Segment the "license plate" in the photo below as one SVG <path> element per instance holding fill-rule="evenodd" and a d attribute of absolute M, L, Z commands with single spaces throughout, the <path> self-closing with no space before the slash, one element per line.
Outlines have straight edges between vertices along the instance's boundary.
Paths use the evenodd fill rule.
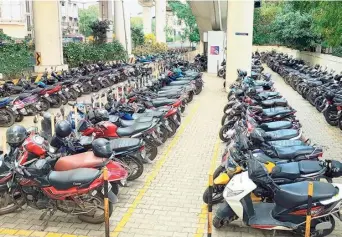
<path fill-rule="evenodd" d="M 45 98 L 49 97 L 49 94 L 45 94 L 44 97 L 47 97 Z"/>
<path fill-rule="evenodd" d="M 62 91 L 58 91 L 58 94 L 62 94 Z"/>
<path fill-rule="evenodd" d="M 110 182 L 108 182 L 108 192 L 111 190 L 112 186 Z M 102 193 L 103 195 L 104 193 L 104 186 L 101 191 Z"/>

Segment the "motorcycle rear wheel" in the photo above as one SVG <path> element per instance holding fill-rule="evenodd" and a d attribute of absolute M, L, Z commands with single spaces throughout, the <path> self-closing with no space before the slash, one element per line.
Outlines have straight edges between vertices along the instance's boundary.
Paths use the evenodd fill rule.
<path fill-rule="evenodd" d="M 223 193 L 223 189 L 222 192 L 215 192 L 216 189 L 217 191 L 217 186 L 216 188 L 214 183 L 213 190 L 212 204 L 217 204 L 223 201 L 224 200 Z M 207 204 L 208 204 L 209 192 L 209 187 L 208 187 L 203 194 L 203 202 Z"/>
<path fill-rule="evenodd" d="M 333 126 L 337 126 L 338 124 L 338 119 L 334 119 L 335 115 L 333 114 L 338 112 L 333 110 L 329 107 L 323 114 L 324 114 L 325 119 L 329 125 Z"/>
<path fill-rule="evenodd" d="M 75 89 L 71 89 L 69 90 L 70 96 L 70 100 L 72 101 L 76 101 L 78 97 L 78 93 Z"/>
<path fill-rule="evenodd" d="M 51 99 L 52 97 L 56 102 L 52 104 L 51 105 L 52 108 L 57 108 L 61 107 L 62 103 L 62 101 L 61 97 L 56 94 L 52 94 L 54 95 L 51 95 Z"/>
<path fill-rule="evenodd" d="M 40 103 L 41 112 L 42 111 L 47 111 L 51 107 L 49 102 L 45 99 L 41 99 L 39 103 Z"/>
<path fill-rule="evenodd" d="M 20 113 L 18 113 L 15 118 L 15 122 L 19 122 L 23 121 L 24 117 L 24 115 Z"/>

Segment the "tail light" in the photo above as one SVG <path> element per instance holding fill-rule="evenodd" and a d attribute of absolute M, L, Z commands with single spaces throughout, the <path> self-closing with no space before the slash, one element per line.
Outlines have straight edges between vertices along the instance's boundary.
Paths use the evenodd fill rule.
<path fill-rule="evenodd" d="M 141 152 L 145 150 L 145 146 L 144 145 L 140 147 L 139 150 Z"/>
<path fill-rule="evenodd" d="M 173 105 L 173 107 L 179 107 L 181 104 L 181 100 L 177 100 Z"/>
<path fill-rule="evenodd" d="M 319 158 L 322 158 L 323 156 L 323 152 L 321 152 L 317 154 L 318 159 Z"/>
<path fill-rule="evenodd" d="M 327 100 L 327 102 L 329 105 L 333 104 L 333 101 L 331 100 Z"/>
<path fill-rule="evenodd" d="M 18 100 L 14 102 L 15 107 L 18 109 L 22 109 L 26 106 L 25 105 L 22 101 Z"/>

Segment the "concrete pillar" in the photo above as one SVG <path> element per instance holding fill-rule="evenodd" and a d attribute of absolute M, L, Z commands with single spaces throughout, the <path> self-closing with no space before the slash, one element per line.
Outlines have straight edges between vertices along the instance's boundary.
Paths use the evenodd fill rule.
<path fill-rule="evenodd" d="M 127 42 L 127 51 L 128 55 L 130 55 L 132 51 L 132 47 L 131 32 L 131 24 L 130 17 L 131 19 L 130 12 L 130 7 L 131 1 L 123 1 L 124 5 L 124 9 L 125 25 L 127 37 L 126 36 Z"/>
<path fill-rule="evenodd" d="M 249 76 L 251 73 L 252 41 L 253 35 L 253 27 L 254 1 L 243 0 L 239 1 L 228 1 L 227 24 L 227 37 L 226 78 L 226 89 L 228 93 L 230 83 L 231 84 L 237 77 L 237 69 L 246 70 Z"/>
<path fill-rule="evenodd" d="M 143 30 L 145 35 L 148 34 L 150 34 L 152 31 L 152 23 L 151 8 L 149 7 L 143 7 Z"/>
<path fill-rule="evenodd" d="M 112 42 L 113 38 L 113 1 L 111 0 L 102 0 L 100 1 L 99 2 L 99 16 L 100 20 L 108 20 L 110 23 L 109 28 L 107 31 L 107 42 Z"/>
<path fill-rule="evenodd" d="M 52 66 L 54 70 L 67 70 L 68 66 L 63 64 L 63 58 L 62 35 L 60 17 L 60 1 L 33 1 L 33 14 L 35 42 L 35 55 L 40 55 L 40 65 L 35 66 L 35 72 L 44 72 L 46 68 L 50 69 Z"/>
<path fill-rule="evenodd" d="M 129 43 L 130 39 L 130 28 L 127 27 L 130 25 L 130 17 L 129 13 L 127 18 L 128 6 L 122 1 L 124 0 L 115 0 L 114 3 L 114 9 L 115 29 L 115 34 L 116 38 L 124 47 L 127 51 L 129 55 L 131 51 L 131 44 Z"/>
<path fill-rule="evenodd" d="M 202 55 L 204 52 L 204 44 L 202 40 L 201 39 L 198 45 L 198 53 Z"/>
<path fill-rule="evenodd" d="M 166 34 L 165 30 L 166 24 L 166 0 L 156 0 L 155 3 L 155 7 L 156 25 L 156 41 L 166 43 Z"/>

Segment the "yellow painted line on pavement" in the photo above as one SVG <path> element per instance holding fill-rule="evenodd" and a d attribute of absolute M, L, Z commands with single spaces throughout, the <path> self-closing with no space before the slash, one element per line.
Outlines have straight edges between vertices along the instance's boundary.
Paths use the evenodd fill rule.
<path fill-rule="evenodd" d="M 170 153 L 179 140 L 182 134 L 184 133 L 185 129 L 192 120 L 199 107 L 199 103 L 196 103 L 191 111 L 182 124 L 175 136 L 171 141 L 162 156 L 158 161 L 153 168 L 152 172 L 148 175 L 146 179 L 143 187 L 139 192 L 135 199 L 121 220 L 116 226 L 111 234 L 111 237 L 117 237 L 119 234 L 124 228 L 126 224 L 130 219 L 139 203 L 140 203 L 147 190 L 148 190 L 152 183 L 152 182 L 158 174 L 160 170 L 166 161 Z"/>
<path fill-rule="evenodd" d="M 196 232 L 194 235 L 194 237 L 203 237 L 206 232 L 206 225 L 208 218 L 208 211 L 207 204 L 203 204 L 201 207 L 201 211 L 198 216 L 198 224 Z M 219 150 L 221 142 L 220 143 L 219 135 L 216 139 L 214 147 L 214 150 L 211 161 L 210 162 L 209 174 L 211 174 L 213 173 L 215 168 L 216 168 L 217 159 L 219 154 Z M 205 188 L 206 187 L 208 187 L 208 182 L 207 180 Z"/>
<path fill-rule="evenodd" d="M 198 102 L 194 104 L 194 107 L 189 113 L 166 149 L 162 156 L 154 166 L 153 169 L 146 179 L 143 188 L 139 192 L 137 196 L 134 201 L 128 209 L 124 216 L 121 220 L 117 225 L 114 230 L 111 234 L 111 237 L 119 235 L 126 223 L 127 223 L 134 212 L 135 209 L 150 186 L 155 177 L 157 176 L 161 168 L 165 162 L 173 148 L 177 143 L 181 136 L 184 132 L 186 127 L 190 123 L 193 118 L 199 107 Z M 87 237 L 83 235 L 78 235 L 59 233 L 53 232 L 35 231 L 22 229 L 6 228 L 0 228 L 0 236 L 5 235 L 19 236 L 42 237 Z"/>

